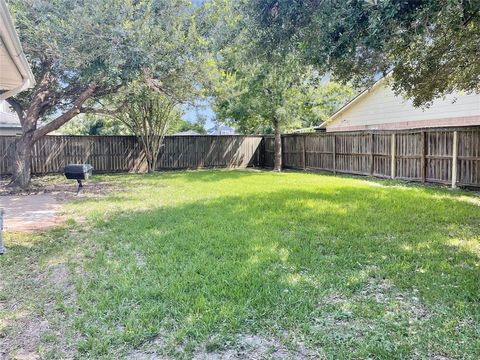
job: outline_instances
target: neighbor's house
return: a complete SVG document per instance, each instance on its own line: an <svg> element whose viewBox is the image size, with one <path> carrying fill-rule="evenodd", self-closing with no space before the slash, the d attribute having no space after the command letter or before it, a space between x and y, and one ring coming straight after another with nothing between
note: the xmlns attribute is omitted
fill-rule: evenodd
<svg viewBox="0 0 480 360"><path fill-rule="evenodd" d="M4 0L0 0L0 135L14 135L21 131L20 124L16 115L10 110L8 105L4 100L15 95L24 90L33 87L35 83L34 77L23 51L5 2Z"/></svg>
<svg viewBox="0 0 480 360"><path fill-rule="evenodd" d="M0 101L0 136L5 135L19 135L23 132L17 114L12 111L6 101Z"/></svg>
<svg viewBox="0 0 480 360"><path fill-rule="evenodd" d="M409 129L435 127L454 127L480 125L480 94L466 94L458 93L450 95L443 99L436 99L431 106L425 109L414 107L411 101L395 95L393 91L388 84L388 76L380 80L369 89L363 92L336 112L331 118L322 124L316 130L329 132L338 131L377 130Z"/></svg>
<svg viewBox="0 0 480 360"><path fill-rule="evenodd" d="M194 136L199 135L201 134L193 130L188 130L186 131L178 132L172 135L179 136Z"/></svg>
<svg viewBox="0 0 480 360"><path fill-rule="evenodd" d="M237 134L236 130L230 127L223 124L218 124L218 125L211 128L207 130L207 133L210 135L235 135Z"/></svg>

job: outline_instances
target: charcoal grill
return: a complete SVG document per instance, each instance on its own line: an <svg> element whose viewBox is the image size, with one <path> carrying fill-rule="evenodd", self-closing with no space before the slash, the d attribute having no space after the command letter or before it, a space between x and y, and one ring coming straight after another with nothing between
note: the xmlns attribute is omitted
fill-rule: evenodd
<svg viewBox="0 0 480 360"><path fill-rule="evenodd" d="M93 166L89 164L70 164L64 167L64 172L66 179L72 179L77 180L78 186L77 190L77 194L82 190L83 186L82 181L88 179L92 174Z"/></svg>

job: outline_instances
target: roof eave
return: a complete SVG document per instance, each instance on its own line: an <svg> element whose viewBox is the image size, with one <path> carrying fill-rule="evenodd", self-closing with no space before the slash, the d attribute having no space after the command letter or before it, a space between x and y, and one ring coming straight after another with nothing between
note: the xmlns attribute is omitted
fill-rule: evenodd
<svg viewBox="0 0 480 360"><path fill-rule="evenodd" d="M31 88L35 85L35 79L29 64L24 53L6 4L4 0L0 0L0 36L10 57L16 66L22 77L23 81L20 86L10 89L0 94L0 100L4 100L19 93L24 90Z"/></svg>

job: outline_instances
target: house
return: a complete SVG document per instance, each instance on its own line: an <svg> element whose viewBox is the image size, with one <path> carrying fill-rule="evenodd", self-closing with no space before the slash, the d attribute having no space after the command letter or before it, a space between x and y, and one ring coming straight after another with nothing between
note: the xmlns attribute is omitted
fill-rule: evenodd
<svg viewBox="0 0 480 360"><path fill-rule="evenodd" d="M14 135L21 134L21 129L20 122L16 114L10 108L5 99L13 96L26 89L33 87L35 83L34 77L21 46L11 18L4 0L0 0L0 135Z"/></svg>
<svg viewBox="0 0 480 360"><path fill-rule="evenodd" d="M435 100L431 106L427 108L414 107L411 100L406 100L400 96L396 96L388 83L389 76L381 79L370 88L360 94L331 116L329 120L320 125L317 130L326 129L327 132L340 131L411 129L434 127L452 127L480 125L480 94L454 93L442 99Z"/></svg>
<svg viewBox="0 0 480 360"><path fill-rule="evenodd" d="M6 4L4 0L0 0L0 100L4 100L15 95L24 90L33 87L35 83L34 77L21 46Z"/></svg>
<svg viewBox="0 0 480 360"><path fill-rule="evenodd" d="M219 124L215 126L207 130L207 131L209 135L235 135L237 134L236 130L224 124Z"/></svg>
<svg viewBox="0 0 480 360"><path fill-rule="evenodd" d="M188 131L184 131L176 133L173 135L180 136L191 136L200 135L199 133L193 130L186 130Z"/></svg>
<svg viewBox="0 0 480 360"><path fill-rule="evenodd" d="M17 114L11 110L7 102L1 99L0 104L0 136L11 135L9 136L19 135L23 132Z"/></svg>

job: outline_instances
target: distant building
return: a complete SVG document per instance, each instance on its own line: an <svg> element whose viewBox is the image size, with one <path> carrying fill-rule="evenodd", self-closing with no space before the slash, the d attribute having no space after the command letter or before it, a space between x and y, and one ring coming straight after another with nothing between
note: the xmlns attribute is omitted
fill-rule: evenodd
<svg viewBox="0 0 480 360"><path fill-rule="evenodd" d="M19 135L23 132L17 114L11 110L7 102L5 101L0 101L0 136L10 136Z"/></svg>
<svg viewBox="0 0 480 360"><path fill-rule="evenodd" d="M397 96L387 82L387 78L382 78L369 89L363 92L335 113L331 118L320 125L319 129L326 129L327 132L369 130L394 130L413 129L433 127L443 127L476 126L480 125L480 94L455 93L435 100L431 106L425 109L414 107L412 101L404 99L400 96Z"/></svg>
<svg viewBox="0 0 480 360"><path fill-rule="evenodd" d="M188 131L184 131L173 134L175 135L184 136L188 136L201 135L201 134L193 130L186 130Z"/></svg>
<svg viewBox="0 0 480 360"><path fill-rule="evenodd" d="M218 124L218 125L211 128L207 130L207 131L209 135L235 135L237 134L236 130L230 127L223 124Z"/></svg>

